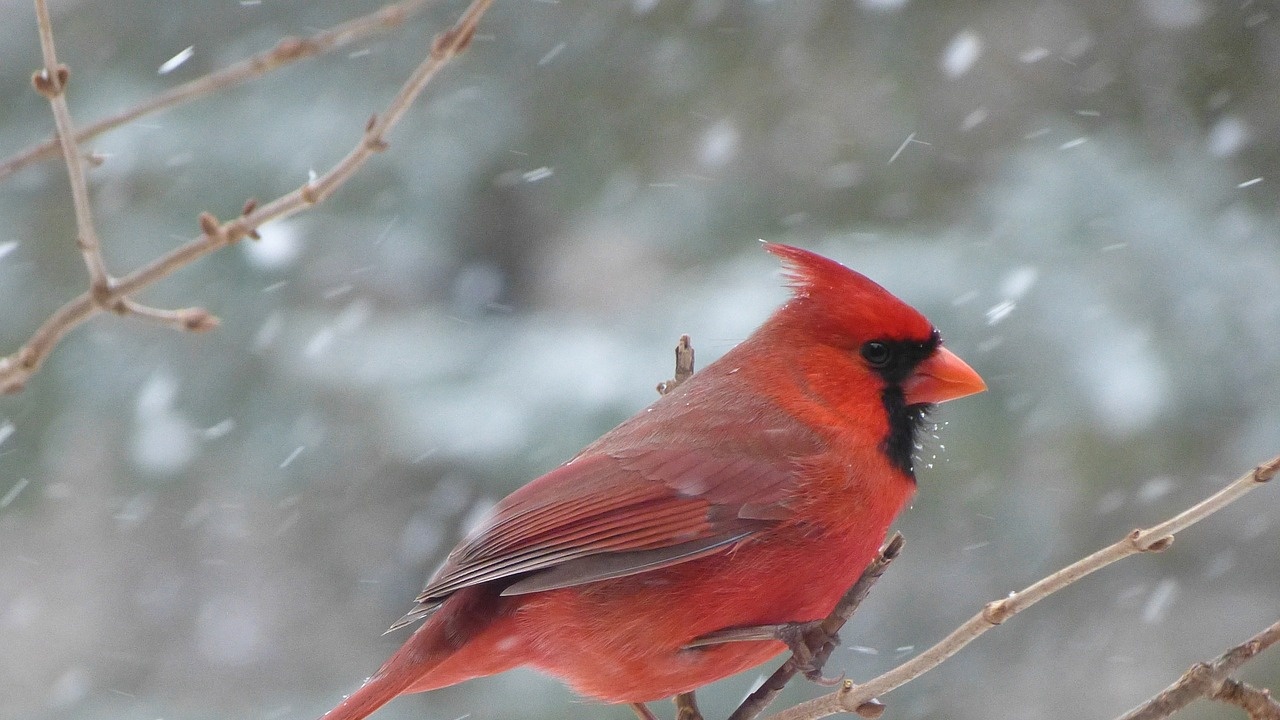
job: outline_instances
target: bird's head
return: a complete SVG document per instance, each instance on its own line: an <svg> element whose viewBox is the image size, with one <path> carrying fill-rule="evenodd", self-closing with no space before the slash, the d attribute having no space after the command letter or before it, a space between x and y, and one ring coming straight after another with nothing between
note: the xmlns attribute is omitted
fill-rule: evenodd
<svg viewBox="0 0 1280 720"><path fill-rule="evenodd" d="M986 384L971 367L942 345L941 336L927 318L870 279L830 259L796 247L767 242L764 248L781 259L795 296L775 316L794 334L827 351L825 356L838 359L835 375L841 369L855 377L864 377L879 387L889 426L886 448L896 464L910 472L914 438L929 406L986 390Z"/></svg>

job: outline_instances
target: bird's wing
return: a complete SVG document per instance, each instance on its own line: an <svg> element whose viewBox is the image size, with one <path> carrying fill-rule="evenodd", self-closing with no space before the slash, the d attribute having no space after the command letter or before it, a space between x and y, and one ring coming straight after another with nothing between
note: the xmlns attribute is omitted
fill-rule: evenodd
<svg viewBox="0 0 1280 720"><path fill-rule="evenodd" d="M502 592L509 595L568 587L673 565L725 549L789 516L785 504L794 482L795 464L786 457L771 459L735 454L728 456L682 447L650 447L606 453L587 453L528 484L501 502L492 517L452 552L418 597L419 605L392 629L430 614L446 597L462 588L501 579L513 579Z"/></svg>

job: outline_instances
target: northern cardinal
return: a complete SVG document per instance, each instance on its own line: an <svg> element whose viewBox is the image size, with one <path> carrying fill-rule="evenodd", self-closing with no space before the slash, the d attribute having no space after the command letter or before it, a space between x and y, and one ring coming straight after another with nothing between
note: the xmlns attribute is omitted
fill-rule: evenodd
<svg viewBox="0 0 1280 720"><path fill-rule="evenodd" d="M427 619L375 674L321 720L361 720L398 695L431 690L526 665L561 679L581 695L612 703L641 703L686 692L767 661L787 647L780 639L764 639L689 647L696 639L727 630L777 627L824 618L874 556L893 520L916 490L913 461L917 438L930 405L982 391L986 385L974 370L941 345L939 333L924 316L867 278L827 258L799 248L765 244L784 263L794 295L746 340L558 467L504 498L487 521L453 550L416 599L417 606L392 628Z"/></svg>

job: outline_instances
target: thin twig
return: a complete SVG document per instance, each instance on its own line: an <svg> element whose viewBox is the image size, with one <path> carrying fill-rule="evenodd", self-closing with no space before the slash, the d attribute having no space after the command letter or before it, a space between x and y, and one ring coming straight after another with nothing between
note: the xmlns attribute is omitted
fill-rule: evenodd
<svg viewBox="0 0 1280 720"><path fill-rule="evenodd" d="M769 720L813 720L844 712L855 712L859 706L912 680L937 666L984 633L1037 602L1088 575L1127 556L1143 552L1164 550L1172 543L1174 534L1202 520L1274 477L1280 470L1280 455L1251 470L1208 498L1168 520L1145 530L1135 530L1123 539L1064 568L1022 590L989 604L937 644L903 664L862 685L854 685L803 703L772 716Z"/></svg>
<svg viewBox="0 0 1280 720"><path fill-rule="evenodd" d="M90 295L96 301L102 304L112 282L105 266L92 213L83 165L70 112L66 101L65 90L69 77L69 69L57 60L51 21L46 0L34 0L41 47L45 67L33 74L32 83L36 90L48 99L52 108L56 129L56 137L68 171L78 235L77 241L90 277Z"/></svg>
<svg viewBox="0 0 1280 720"><path fill-rule="evenodd" d="M828 640L834 637L853 614L874 585L900 553L904 543L902 535L896 531L876 557L867 567L853 586L849 589L825 620L805 639L812 653L811 664L820 669L836 646ZM803 669L801 659L794 654L781 666L758 688L748 695L736 710L729 716L729 720L753 720L772 702L790 680ZM855 710L864 717L874 717L879 714L867 703Z"/></svg>
<svg viewBox="0 0 1280 720"><path fill-rule="evenodd" d="M675 716L675 720L704 720L696 701L696 697L694 691L677 694L673 699L676 710Z"/></svg>
<svg viewBox="0 0 1280 720"><path fill-rule="evenodd" d="M153 308L137 303L130 299L125 298L118 301L122 307L122 313L140 317L177 330L192 332L205 332L217 328L221 322L204 308L186 308L174 310L165 310Z"/></svg>
<svg viewBox="0 0 1280 720"><path fill-rule="evenodd" d="M666 395L694 374L695 353L688 334L680 335L675 351L675 369L673 378L659 383L656 389L660 395Z"/></svg>
<svg viewBox="0 0 1280 720"><path fill-rule="evenodd" d="M1213 697L1222 690L1229 676L1248 661L1271 646L1280 641L1280 620L1249 639L1225 652L1212 661L1194 665L1173 684L1141 705L1126 713L1116 720L1160 720L1168 717L1199 697Z"/></svg>
<svg viewBox="0 0 1280 720"><path fill-rule="evenodd" d="M295 62L336 50L401 25L408 19L422 10L435 0L406 0L380 9L304 38L284 37L272 48L227 67L169 89L144 102L113 115L88 124L76 132L74 139L81 143L140 118L248 81ZM0 181L35 163L58 155L59 141L55 136L26 149L0 163Z"/></svg>
<svg viewBox="0 0 1280 720"><path fill-rule="evenodd" d="M659 720L655 714L642 703L631 703L629 706L632 710L639 720Z"/></svg>
<svg viewBox="0 0 1280 720"><path fill-rule="evenodd" d="M1209 697L1216 700L1239 707L1244 710L1250 720L1280 720L1280 704L1271 695L1269 690L1256 688L1246 683L1228 678L1222 682L1218 690Z"/></svg>
<svg viewBox="0 0 1280 720"><path fill-rule="evenodd" d="M360 140L352 150L324 175L264 205L257 205L239 218L222 223L206 212L200 216L201 235L114 282L107 292L96 301L87 291L66 303L41 325L27 343L14 354L0 359L0 394L20 390L66 333L106 307L114 307L117 301L148 286L201 257L243 238L267 222L292 215L326 199L344 183L375 153L386 149L385 134L395 125L434 76L454 57L468 47L478 23L493 0L473 0L453 27L436 36L428 57L415 70L383 113L370 119Z"/></svg>

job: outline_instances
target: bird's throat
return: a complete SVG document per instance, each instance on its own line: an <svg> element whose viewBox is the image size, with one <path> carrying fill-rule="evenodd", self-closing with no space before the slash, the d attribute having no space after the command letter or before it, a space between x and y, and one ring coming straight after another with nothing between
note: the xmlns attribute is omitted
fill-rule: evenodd
<svg viewBox="0 0 1280 720"><path fill-rule="evenodd" d="M892 465L914 481L914 455L919 446L919 435L925 425L928 411L933 407L928 404L908 405L901 385L891 384L882 391L881 398L888 422L888 429L881 448Z"/></svg>

